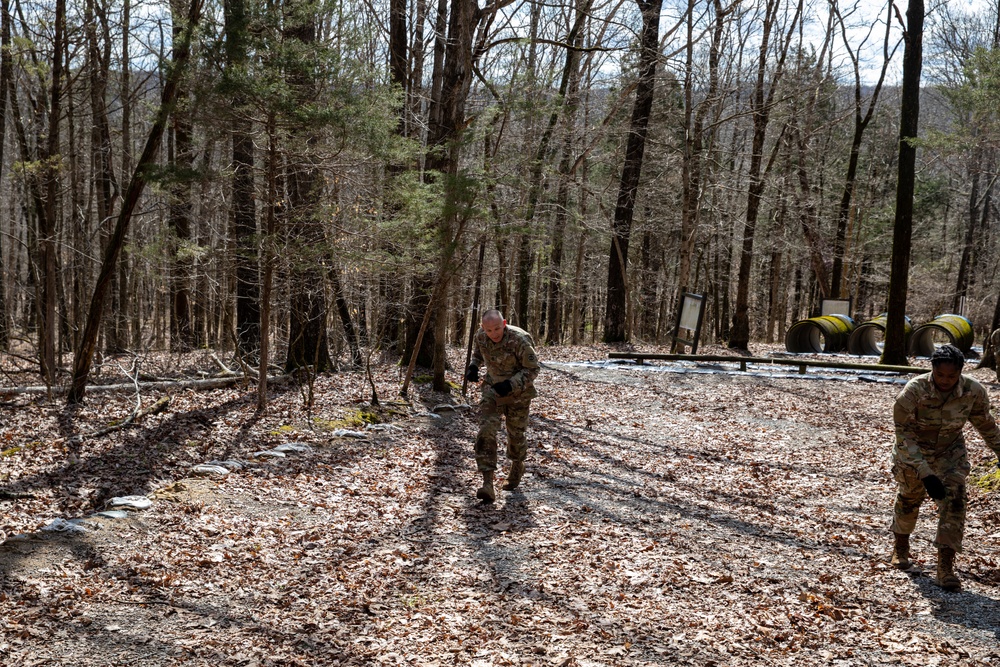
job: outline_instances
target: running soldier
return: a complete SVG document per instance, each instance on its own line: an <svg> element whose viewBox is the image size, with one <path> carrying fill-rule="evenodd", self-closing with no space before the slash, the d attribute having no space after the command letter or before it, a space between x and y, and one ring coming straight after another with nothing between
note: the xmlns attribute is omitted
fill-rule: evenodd
<svg viewBox="0 0 1000 667"><path fill-rule="evenodd" d="M479 367L485 362L487 370L480 401L480 426L475 445L477 469L482 473L483 482L476 495L485 503L495 502L494 473L497 468L497 434L502 420L506 420L507 440L507 457L512 462L503 490L516 490L523 475L527 449L525 436L531 399L537 395L533 382L540 370L531 335L519 328L509 325L498 310L492 309L485 312L474 341L474 354L464 377L470 382L479 382Z"/></svg>
<svg viewBox="0 0 1000 667"><path fill-rule="evenodd" d="M990 449L1000 457L1000 430L991 414L988 394L978 381L962 375L964 356L954 345L942 345L931 356L932 372L911 379L897 398L893 410L896 437L893 452L893 474L898 484L891 527L895 540L891 564L900 569L910 568L910 535L914 529L920 507L927 494L937 503L939 514L935 543L938 549L937 584L948 591L961 591L961 583L954 570L955 552L961 552L966 518L966 482L970 469L963 433L964 425L969 421L981 435Z"/></svg>

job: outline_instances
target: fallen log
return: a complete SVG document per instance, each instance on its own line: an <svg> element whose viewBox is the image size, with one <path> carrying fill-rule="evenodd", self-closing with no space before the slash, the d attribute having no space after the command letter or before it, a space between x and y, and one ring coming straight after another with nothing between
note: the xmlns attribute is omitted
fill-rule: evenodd
<svg viewBox="0 0 1000 667"><path fill-rule="evenodd" d="M211 389L229 387L244 380L244 376L240 375L194 380L165 380L138 382L139 389L158 390L185 389ZM18 387L0 387L0 396L6 396L24 394L46 394L50 390L44 386L20 386ZM105 385L87 385L87 392L104 392L135 391L136 383L131 382ZM280 384L291 379L288 375L269 377L268 383ZM53 387L51 391L53 395L62 395L68 392L69 387Z"/></svg>

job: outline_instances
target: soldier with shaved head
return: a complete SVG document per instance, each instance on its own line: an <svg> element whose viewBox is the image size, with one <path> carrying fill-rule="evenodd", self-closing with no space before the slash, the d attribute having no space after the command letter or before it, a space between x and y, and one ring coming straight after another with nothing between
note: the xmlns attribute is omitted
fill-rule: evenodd
<svg viewBox="0 0 1000 667"><path fill-rule="evenodd" d="M473 356L464 376L471 382L479 381L481 367L485 362L486 370L480 401L480 426L475 445L476 465L484 480L476 495L485 503L495 502L494 475L497 468L497 435L502 421L506 421L507 441L507 457L511 462L504 490L515 490L523 477L527 448L525 435L531 399L537 395L533 382L539 373L540 367L530 334L519 328L508 324L499 310L491 309L482 314L481 327L475 335Z"/></svg>

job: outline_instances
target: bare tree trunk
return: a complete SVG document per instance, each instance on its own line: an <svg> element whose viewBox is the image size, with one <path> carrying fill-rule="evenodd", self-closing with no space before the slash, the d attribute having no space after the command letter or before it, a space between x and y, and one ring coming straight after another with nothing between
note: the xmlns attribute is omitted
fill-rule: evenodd
<svg viewBox="0 0 1000 667"><path fill-rule="evenodd" d="M10 8L9 0L0 0L0 167L4 164L4 149L6 145L8 97L13 82L12 60L10 52L11 42ZM0 349L6 350L9 342L8 313L6 295L7 286L6 281L7 273L3 260L3 244L0 242Z"/></svg>
<svg viewBox="0 0 1000 667"><path fill-rule="evenodd" d="M663 0L637 0L643 18L636 95L627 142L613 224L608 273L604 329L604 342L621 342L627 340L628 300L627 280L629 239L640 177L648 125L654 96L656 65L659 58L658 49L659 18Z"/></svg>
<svg viewBox="0 0 1000 667"><path fill-rule="evenodd" d="M278 172L277 135L275 114L272 110L267 119L267 208L265 238L261 245L263 269L261 295L260 332L260 361L258 377L257 410L263 410L267 407L268 373L271 347L270 343L271 301L278 207L279 207L277 188Z"/></svg>
<svg viewBox="0 0 1000 667"><path fill-rule="evenodd" d="M191 242L192 200L191 173L193 169L190 111L186 108L188 100L186 88L180 87L177 94L177 106L172 118L174 180L171 186L171 196L169 214L169 223L176 242L175 251L169 259L171 276L170 283L170 349L177 351L187 351L194 347L191 324L189 291L190 287L190 261L186 246ZM173 28L173 39L179 39L182 27L175 22ZM183 8L175 3L174 13L179 16Z"/></svg>
<svg viewBox="0 0 1000 667"><path fill-rule="evenodd" d="M438 335L446 336L446 320L444 308L448 300L446 295L451 278L456 270L453 261L470 209L471 202L459 182L459 153L465 122L465 108L473 73L474 45L474 34L481 15L476 0L457 0L452 3L448 24L448 36L441 73L440 94L431 110L431 120L428 132L428 144L431 152L427 159L428 172L445 179L445 199L444 212L438 222L443 243L435 293L427 307L437 310L434 355L434 373L433 386L435 391L445 391L447 387L444 376L446 360L444 349L445 340L437 341ZM418 340L423 338L418 332Z"/></svg>
<svg viewBox="0 0 1000 667"><path fill-rule="evenodd" d="M756 81L751 104L753 118L753 131L746 215L744 224L737 284L737 294L728 346L732 349L748 350L750 334L749 311L749 291L753 254L754 239L761 201L766 181L766 172L763 167L763 150L774 95L784 71L785 58L802 10L802 1L800 0L784 40L779 46L778 62L772 67L768 67L768 54L772 33L782 10L780 0L767 0L762 32ZM769 78L771 88L764 92Z"/></svg>
<svg viewBox="0 0 1000 667"><path fill-rule="evenodd" d="M860 153L863 135L874 114L890 61L889 45L892 23L891 19L892 5L888 7L885 35L883 45L883 61L878 81L871 90L867 111L862 115L862 87L859 58L847 33L838 5L834 3L831 7L836 14L844 36L843 43L853 63L854 79L854 128L849 159L838 214L833 253L834 254L831 278L831 293L834 298L843 298L844 266L849 221L851 217L851 206L855 191Z"/></svg>
<svg viewBox="0 0 1000 667"><path fill-rule="evenodd" d="M924 18L924 0L909 0L903 61L899 142L898 177L887 314L883 352L880 360L881 364L904 365L908 362L904 334L912 233L913 201L915 178L916 146L912 142L918 137L919 105L919 92L922 64L922 41Z"/></svg>
<svg viewBox="0 0 1000 667"><path fill-rule="evenodd" d="M723 7L721 0L712 0L715 16L711 43L709 49L709 86L704 98L694 111L693 84L694 55L694 14L696 6L695 0L688 0L687 40L684 93L685 137L682 167L682 221L677 285L679 289L690 285L690 268L699 220L703 176L702 161L705 148L705 122L710 108L717 103L719 75L719 64L726 19L736 6Z"/></svg>
<svg viewBox="0 0 1000 667"><path fill-rule="evenodd" d="M562 305L561 289L563 252L566 223L569 215L569 196L571 173L573 134L579 101L580 61L579 50L583 42L583 28L589 16L592 0L577 0L577 15L567 40L568 47L559 96L562 100L564 137L558 173L557 199L553 223L552 240L548 272L546 341L550 344L558 344L562 337Z"/></svg>
<svg viewBox="0 0 1000 667"><path fill-rule="evenodd" d="M319 261L324 255L322 248L325 238L319 209L322 179L310 153L318 138L308 129L297 127L293 134L303 141L305 155L289 168L288 183L290 209L286 213L289 220L288 229L294 236L301 253L312 253L312 259L294 269L290 309L289 339L285 367L286 372L308 367L317 373L334 368L328 346L327 325L327 311L322 274L318 267ZM296 0L290 8L294 17L284 28L285 38L308 48L316 43L317 23L314 5ZM312 103L317 93L315 75L304 59L289 66L286 78L303 105Z"/></svg>
<svg viewBox="0 0 1000 667"><path fill-rule="evenodd" d="M72 385L67 397L68 403L73 404L83 400L95 349L106 296L135 207L145 187L148 169L153 164L171 112L176 101L178 88L189 58L192 35L199 21L202 5L200 0L192 0L185 29L179 41L174 43L174 55L162 93L160 105L142 153L125 194L115 229L103 260L101 271L97 280L80 345L74 357Z"/></svg>
<svg viewBox="0 0 1000 667"><path fill-rule="evenodd" d="M245 0L225 0L226 66L224 81L232 98L230 120L232 147L232 180L233 234L235 270L235 297L237 354L252 364L258 361L261 342L261 318L259 262L257 236L256 198L254 184L254 147L251 121L247 116L245 105L246 68L248 60L248 20Z"/></svg>
<svg viewBox="0 0 1000 667"><path fill-rule="evenodd" d="M336 308L344 331L344 335L351 353L352 365L356 368L361 368L363 361L357 333L351 317L350 310L342 282L334 262L334 258L330 257L329 262L328 277L330 281L334 295Z"/></svg>
<svg viewBox="0 0 1000 667"><path fill-rule="evenodd" d="M971 180L967 214L968 219L961 254L955 292L952 304L952 312L959 313L962 300L967 294L970 281L970 272L976 240L976 232L979 224L980 202L979 184L982 171L982 147L977 145L973 148L971 160Z"/></svg>

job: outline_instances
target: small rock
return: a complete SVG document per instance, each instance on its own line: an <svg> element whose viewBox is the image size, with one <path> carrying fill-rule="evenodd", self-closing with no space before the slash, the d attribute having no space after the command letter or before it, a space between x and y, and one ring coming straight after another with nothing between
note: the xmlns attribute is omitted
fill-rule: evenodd
<svg viewBox="0 0 1000 667"><path fill-rule="evenodd" d="M86 525L81 523L77 520L71 521L61 518L57 518L41 529L44 531L55 532L78 533L84 533L90 528Z"/></svg>
<svg viewBox="0 0 1000 667"><path fill-rule="evenodd" d="M456 410L456 406L449 404L439 404L432 407L432 412L437 413L448 412L452 412Z"/></svg>
<svg viewBox="0 0 1000 667"><path fill-rule="evenodd" d="M128 512L121 510L106 510L90 515L93 517L98 517L110 519L121 519L128 518Z"/></svg>
<svg viewBox="0 0 1000 667"><path fill-rule="evenodd" d="M285 453L272 450L264 450L253 453L253 458L284 458L286 457Z"/></svg>
<svg viewBox="0 0 1000 667"><path fill-rule="evenodd" d="M243 462L236 460L212 460L214 461L209 461L207 465L226 467L229 471L237 471L242 469L246 466Z"/></svg>
<svg viewBox="0 0 1000 667"><path fill-rule="evenodd" d="M431 412L422 412L414 415L416 417L424 417L432 419L441 419L441 415Z"/></svg>
<svg viewBox="0 0 1000 667"><path fill-rule="evenodd" d="M126 507L137 510L144 510L150 508L152 503L149 498L142 496L125 496L123 497L114 497L108 502L109 507Z"/></svg>
<svg viewBox="0 0 1000 667"><path fill-rule="evenodd" d="M307 453L313 450L311 446L305 443L297 442L293 442L287 443L275 447L272 451L284 453Z"/></svg>
<svg viewBox="0 0 1000 667"><path fill-rule="evenodd" d="M338 437L348 437L353 438L364 439L368 438L368 434L361 431L358 431L346 429L337 429L333 432L333 436Z"/></svg>
<svg viewBox="0 0 1000 667"><path fill-rule="evenodd" d="M191 467L191 471L193 474L201 476L224 476L229 474L230 470L227 468L220 465L206 464L199 464Z"/></svg>
<svg viewBox="0 0 1000 667"><path fill-rule="evenodd" d="M371 424L366 424L365 429L369 431L386 431L393 430L397 428L394 424L373 424L369 423Z"/></svg>

